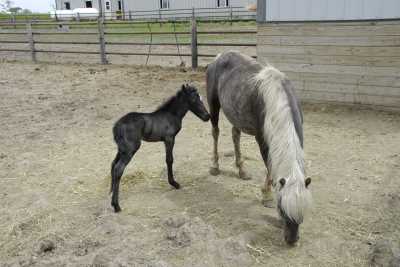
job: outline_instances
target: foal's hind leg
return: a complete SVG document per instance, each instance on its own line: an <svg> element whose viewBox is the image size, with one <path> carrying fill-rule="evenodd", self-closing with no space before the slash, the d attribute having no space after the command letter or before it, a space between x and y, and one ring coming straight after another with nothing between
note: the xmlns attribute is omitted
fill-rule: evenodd
<svg viewBox="0 0 400 267"><path fill-rule="evenodd" d="M235 163L239 170L239 177L244 180L248 180L251 179L249 175L245 172L244 167L244 162L242 159L240 147L240 139L241 133L239 129L235 127L232 127L232 137L234 145L235 155Z"/></svg>
<svg viewBox="0 0 400 267"><path fill-rule="evenodd" d="M113 161L112 174L112 186L111 184L112 192L112 199L111 204L114 208L115 213L116 212L120 212L122 210L121 209L119 205L119 190L120 180L126 167L131 160L134 155L139 148L141 143L137 143L135 146L127 151L119 151L117 156L117 158L119 154L119 160L114 163Z"/></svg>
<svg viewBox="0 0 400 267"><path fill-rule="evenodd" d="M118 151L117 154L115 158L112 163L111 168L111 177L113 177L114 167L115 169L115 164L119 161L120 157L120 153ZM110 193L112 193L113 189L113 185L114 183L112 178L111 180L111 184Z"/></svg>

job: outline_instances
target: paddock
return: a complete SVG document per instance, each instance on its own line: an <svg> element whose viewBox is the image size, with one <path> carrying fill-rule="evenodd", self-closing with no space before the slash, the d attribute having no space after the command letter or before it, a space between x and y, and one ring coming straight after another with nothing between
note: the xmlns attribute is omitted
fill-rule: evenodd
<svg viewBox="0 0 400 267"><path fill-rule="evenodd" d="M209 175L212 145L211 126L191 114L184 119L183 128L176 140L174 169L176 178L182 186L181 190L172 189L167 182L164 147L161 143L144 143L126 170L122 180L120 200L123 204L121 213L115 215L110 205L109 187L110 181L110 165L116 151L111 132L113 123L122 115L130 111L151 111L159 105L161 100L173 94L184 81L192 81L205 96L204 70L195 71L171 68L131 66L66 64L1 62L0 67L0 108L2 124L1 131L0 171L2 192L0 196L0 265L5 266L291 266L368 266L390 260L391 243L400 240L399 220L400 190L399 170L400 114L350 107L316 104L304 104L306 165L308 176L312 177L313 207L301 229L301 238L297 247L289 248L284 241L276 210L263 207L260 202L261 197L260 186L265 176L265 170L254 139L247 135L242 136L242 150L253 179L248 181L240 180L234 167L233 149L230 125L225 118L221 117L220 156L222 173L217 177Z"/></svg>

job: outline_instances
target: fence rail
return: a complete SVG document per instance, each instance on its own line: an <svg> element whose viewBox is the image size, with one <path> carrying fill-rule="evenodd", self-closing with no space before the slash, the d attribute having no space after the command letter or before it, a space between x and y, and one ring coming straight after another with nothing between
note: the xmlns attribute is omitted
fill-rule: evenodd
<svg viewBox="0 0 400 267"><path fill-rule="evenodd" d="M97 31L84 32L80 31L78 32L52 31L46 30L40 31L36 30L32 30L33 26L49 24L48 23L30 22L18 25L24 25L24 30L0 30L0 44L26 44L27 48L22 49L18 48L0 48L0 52L26 52L31 53L32 61L36 62L36 53L83 54L100 55L100 60L103 65L108 63L107 56L117 55L124 56L147 56L147 61L150 56L187 57L191 57L192 65L194 69L198 67L198 57L215 57L217 54L205 53L198 53L198 46L217 47L255 47L256 43L244 42L228 42L208 41L198 42L198 36L205 35L203 36L226 35L255 35L258 31L252 30L203 31L199 31L197 27L197 19L192 16L191 27L191 31L176 30L174 25L174 31L151 31L125 32L127 31L116 32L108 31L106 26L114 23L105 22L102 17L99 17L97 22L92 24L97 26ZM88 40L74 41L44 40L36 40L34 36L57 36L59 35L75 35L92 37L90 36L99 37L96 41ZM50 48L42 49L37 48L37 45L54 45L96 45L100 48L96 51L72 50L54 49ZM116 35L149 36L151 41L115 41L107 40L107 36L111 37ZM107 51L106 48L110 46L149 46L148 52L122 51ZM178 53L160 52L151 52L151 46L176 46L178 49ZM175 42L155 41L151 38L158 35L163 36L170 35L175 37ZM24 40L2 40L1 36L6 35L17 36L22 35L26 36ZM190 47L190 53L181 53L179 47L183 46ZM179 41L177 36L186 36L190 38L190 42ZM121 21L117 24L124 24L135 25L135 23L130 21L126 22ZM74 25L80 25L75 22ZM65 25L63 21L61 25Z"/></svg>

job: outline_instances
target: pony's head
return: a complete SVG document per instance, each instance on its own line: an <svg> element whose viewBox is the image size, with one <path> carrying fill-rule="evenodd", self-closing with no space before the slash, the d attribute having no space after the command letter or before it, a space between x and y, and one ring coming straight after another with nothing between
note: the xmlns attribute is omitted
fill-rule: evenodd
<svg viewBox="0 0 400 267"><path fill-rule="evenodd" d="M311 182L311 178L308 178L301 182L297 181L291 181L290 179L282 178L279 181L277 196L277 207L280 215L284 223L284 237L286 242L290 245L294 245L298 241L299 237L299 226L303 221L303 217L306 210L310 203L311 199L311 195L308 188Z"/></svg>
<svg viewBox="0 0 400 267"><path fill-rule="evenodd" d="M203 121L208 121L210 118L210 116L204 105L202 101L202 99L197 90L194 86L186 84L183 84L181 90L181 94L185 99L188 104L188 109L192 112Z"/></svg>

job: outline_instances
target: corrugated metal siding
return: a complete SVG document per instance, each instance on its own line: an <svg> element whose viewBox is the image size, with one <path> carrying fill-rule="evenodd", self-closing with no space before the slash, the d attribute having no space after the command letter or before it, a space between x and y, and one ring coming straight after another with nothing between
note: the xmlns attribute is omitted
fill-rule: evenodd
<svg viewBox="0 0 400 267"><path fill-rule="evenodd" d="M262 1L266 1L266 21L286 21L319 20L353 20L376 19L400 18L400 0L260 0Z"/></svg>

